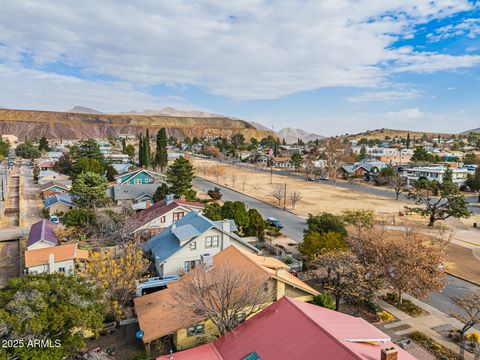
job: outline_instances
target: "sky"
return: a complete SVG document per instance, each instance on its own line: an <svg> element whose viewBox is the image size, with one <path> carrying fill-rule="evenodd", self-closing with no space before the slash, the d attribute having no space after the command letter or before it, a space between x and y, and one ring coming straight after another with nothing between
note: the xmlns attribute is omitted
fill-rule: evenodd
<svg viewBox="0 0 480 360"><path fill-rule="evenodd" d="M0 107L65 111L77 105L89 107L103 112L118 112L160 108L168 106L186 110L203 110L257 122L275 130L287 127L301 128L322 135L334 135L383 128L444 132L459 132L480 127L480 1L454 0L312 0L284 1L262 0L229 1L217 0L192 1L118 0L46 1L24 0L3 0L0 5Z"/></svg>

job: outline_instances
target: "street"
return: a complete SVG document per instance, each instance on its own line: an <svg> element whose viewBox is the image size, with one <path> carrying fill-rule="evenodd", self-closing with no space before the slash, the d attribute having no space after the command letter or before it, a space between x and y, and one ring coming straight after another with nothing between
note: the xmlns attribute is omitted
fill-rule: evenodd
<svg viewBox="0 0 480 360"><path fill-rule="evenodd" d="M287 236L297 241L301 242L303 238L303 231L306 227L306 221L303 219L287 211L285 211L251 197L229 189L223 186L217 185L207 180L198 177L193 180L194 186L205 192L216 187L220 188L223 195L222 200L227 201L241 201L245 203L248 208L255 208L260 212L263 217L273 216L280 220L285 226L282 232ZM444 290L440 292L431 293L430 298L424 302L448 314L457 311L451 301L451 297L458 296L462 296L471 291L480 291L480 286L473 284L447 274L447 284Z"/></svg>
<svg viewBox="0 0 480 360"><path fill-rule="evenodd" d="M33 172L27 161L22 161L20 174L23 180L23 194L21 194L23 203L22 214L19 215L23 218L23 225L28 227L32 224L42 219L41 211L42 207L41 202L38 198L40 191L40 186L34 182L33 177Z"/></svg>

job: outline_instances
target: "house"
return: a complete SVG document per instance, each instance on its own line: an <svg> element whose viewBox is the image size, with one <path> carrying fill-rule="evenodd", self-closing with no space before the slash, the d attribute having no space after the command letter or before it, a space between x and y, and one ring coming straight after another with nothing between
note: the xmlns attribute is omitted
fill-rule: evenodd
<svg viewBox="0 0 480 360"><path fill-rule="evenodd" d="M128 173L128 172L132 165L129 163L121 163L117 164L115 163L110 165L116 170L117 174L123 174Z"/></svg>
<svg viewBox="0 0 480 360"><path fill-rule="evenodd" d="M271 160L273 161L273 166L277 168L288 169L292 168L292 164L291 159L290 157L275 157Z"/></svg>
<svg viewBox="0 0 480 360"><path fill-rule="evenodd" d="M351 177L362 177L367 174L372 175L378 174L377 173L388 165L383 162L375 161L361 161L363 162L358 162L352 165L346 165L341 167L342 176L346 178Z"/></svg>
<svg viewBox="0 0 480 360"><path fill-rule="evenodd" d="M201 212L205 204L186 201L185 196L175 201L173 195L169 195L164 199L159 201L153 205L131 217L128 221L128 225L133 233L141 232L143 237L146 233L151 236L170 226L175 222L191 211Z"/></svg>
<svg viewBox="0 0 480 360"><path fill-rule="evenodd" d="M116 183L119 185L131 185L152 184L159 184L165 182L165 175L158 173L153 172L145 169L136 169L138 170L131 171L124 174L121 174L115 177Z"/></svg>
<svg viewBox="0 0 480 360"><path fill-rule="evenodd" d="M71 274L75 272L76 266L81 262L79 261L88 259L88 250L80 250L77 243L68 244L25 251L25 267L28 273L31 274L61 272L67 274Z"/></svg>
<svg viewBox="0 0 480 360"><path fill-rule="evenodd" d="M54 224L47 220L41 220L41 221L34 223L31 227L29 235L27 242L27 250L33 250L38 249L49 248L58 245L58 239L53 230Z"/></svg>
<svg viewBox="0 0 480 360"><path fill-rule="evenodd" d="M217 330L212 322L200 314L191 311L175 302L174 296L176 287L181 285L183 281L188 281L187 277L194 276L198 268L187 273L176 282L170 284L166 289L142 296L134 299L135 309L138 319L140 328L144 334L142 339L148 347L151 342L164 337L170 337L175 346L179 350L193 347L203 342L211 336L217 334ZM272 302L287 296L302 301L310 301L319 293L308 285L288 272L289 266L276 259L260 256L250 252L246 252L235 246L230 246L213 257L213 266L231 266L248 272L250 276L258 277L258 281L263 281L266 289L272 290Z"/></svg>
<svg viewBox="0 0 480 360"><path fill-rule="evenodd" d="M57 160L62 156L64 155L62 151L49 151L46 156L56 161Z"/></svg>
<svg viewBox="0 0 480 360"><path fill-rule="evenodd" d="M40 172L38 176L38 183L41 185L51 181L64 182L69 180L69 176L50 170L44 170Z"/></svg>
<svg viewBox="0 0 480 360"><path fill-rule="evenodd" d="M107 196L111 198L118 205L124 205L132 203L135 204L147 201L151 201L153 204L153 196L157 188L162 185L159 183L154 184L146 184L124 185L116 185L110 186L107 190Z"/></svg>
<svg viewBox="0 0 480 360"><path fill-rule="evenodd" d="M213 256L231 245L235 245L245 251L256 253L260 251L233 232L237 230L234 220L229 220L213 221L193 210L177 220L168 228L151 238L144 244L143 249L146 253L151 253L159 276L174 275L184 272L186 272L200 264L202 257L209 256Z"/></svg>
<svg viewBox="0 0 480 360"><path fill-rule="evenodd" d="M39 166L40 170L48 170L52 169L55 165L56 164L56 160L46 159L48 160L44 160L38 163L38 168Z"/></svg>
<svg viewBox="0 0 480 360"><path fill-rule="evenodd" d="M364 360L385 359L412 360L417 359L392 342L390 337L365 320L285 296L279 300L236 327L233 334L229 333L208 344L176 353L172 356L176 360L268 360L291 359L314 360ZM157 357L157 360L173 359L169 355Z"/></svg>
<svg viewBox="0 0 480 360"><path fill-rule="evenodd" d="M407 185L411 186L413 182L421 178L425 178L429 180L435 180L442 184L444 174L448 167L440 166L427 166L425 167L419 167L405 168L401 174L407 181ZM451 168L453 182L460 186L465 185L468 177L469 172L467 168Z"/></svg>
<svg viewBox="0 0 480 360"><path fill-rule="evenodd" d="M51 181L41 185L41 189L40 194L43 199L45 199L50 196L58 194L68 194L69 192L70 186L67 185L63 183L56 181Z"/></svg>
<svg viewBox="0 0 480 360"><path fill-rule="evenodd" d="M47 197L43 203L46 210L47 208L49 215L59 214L62 216L66 214L70 210L74 207L71 195L69 194L58 194Z"/></svg>

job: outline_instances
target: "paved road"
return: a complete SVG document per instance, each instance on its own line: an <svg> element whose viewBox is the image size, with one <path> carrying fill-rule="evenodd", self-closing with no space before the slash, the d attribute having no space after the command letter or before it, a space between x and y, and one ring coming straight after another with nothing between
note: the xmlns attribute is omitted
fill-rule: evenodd
<svg viewBox="0 0 480 360"><path fill-rule="evenodd" d="M196 178L193 184L200 190L205 191L212 189L216 186L221 189L223 195L222 200L238 201L242 201L250 208L256 208L264 217L273 216L282 221L286 225L282 232L293 239L298 241L302 241L303 235L303 229L307 227L305 220L289 212L280 209L251 197L218 185L204 179ZM480 291L480 286L467 282L449 275L447 275L447 287L441 292L432 293L426 303L434 307L447 314L458 311L451 301L451 297L456 296L462 296L472 291Z"/></svg>
<svg viewBox="0 0 480 360"><path fill-rule="evenodd" d="M36 197L40 194L40 186L34 182L33 177L33 173L32 169L27 161L22 161L21 170L21 175L23 178L24 189L23 190L23 194L19 194L23 197L24 203L23 201L24 207L22 210L23 212L24 225L30 225L42 219L41 210L42 208L40 200Z"/></svg>
<svg viewBox="0 0 480 360"><path fill-rule="evenodd" d="M451 298L454 297L463 296L473 291L480 292L480 287L478 286L460 279L449 275L447 275L447 280L448 284L442 292L431 293L429 298L424 302L447 314L455 313L461 311L451 302ZM480 329L480 325L475 328Z"/></svg>
<svg viewBox="0 0 480 360"><path fill-rule="evenodd" d="M204 179L196 177L193 182L194 186L205 192L215 187L219 187L223 195L222 200L239 201L244 202L247 208L256 208L264 218L269 217L274 217L280 220L284 224L284 228L282 231L285 235L295 240L300 241L303 239L303 231L306 227L306 221L303 219L287 211L282 210L264 202L258 200L254 198L237 192L223 186L217 185Z"/></svg>

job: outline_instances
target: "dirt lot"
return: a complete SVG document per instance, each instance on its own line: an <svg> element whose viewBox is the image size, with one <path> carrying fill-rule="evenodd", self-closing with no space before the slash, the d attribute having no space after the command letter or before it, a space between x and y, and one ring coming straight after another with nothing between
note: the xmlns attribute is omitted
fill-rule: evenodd
<svg viewBox="0 0 480 360"><path fill-rule="evenodd" d="M0 288L3 288L7 283L9 278L19 276L19 260L20 262L19 253L19 241L15 240L8 241L0 241Z"/></svg>
<svg viewBox="0 0 480 360"><path fill-rule="evenodd" d="M278 201L272 194L275 184L287 185L287 209L302 217L307 217L309 213L329 212L334 214L338 214L347 209L367 208L372 209L378 214L398 214L407 203L388 198L319 183L313 183L273 174L272 180L270 174L215 163L205 160L193 160L197 175L212 181L216 182L217 178L210 171L205 172L205 167L221 166L223 174L218 177L219 183L274 205L279 206ZM292 190L300 191L301 199L297 203L293 211L289 197ZM283 199L280 205L283 209Z"/></svg>

